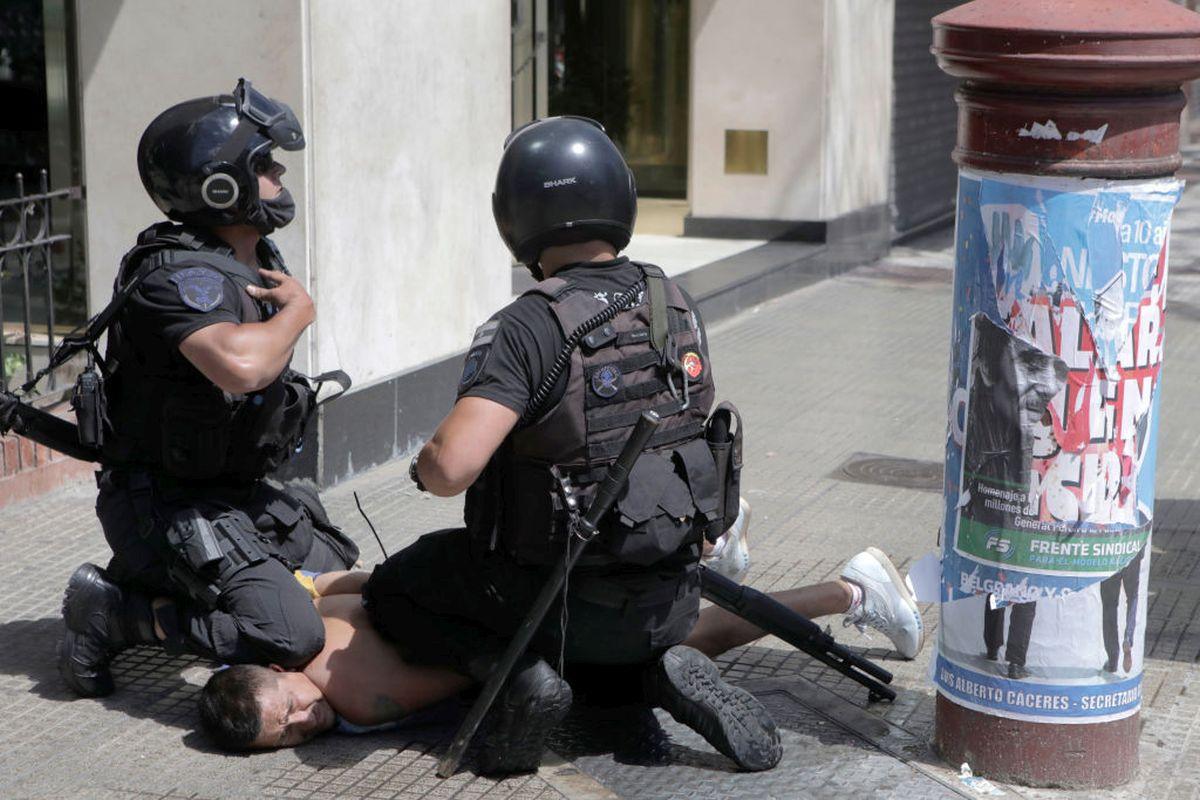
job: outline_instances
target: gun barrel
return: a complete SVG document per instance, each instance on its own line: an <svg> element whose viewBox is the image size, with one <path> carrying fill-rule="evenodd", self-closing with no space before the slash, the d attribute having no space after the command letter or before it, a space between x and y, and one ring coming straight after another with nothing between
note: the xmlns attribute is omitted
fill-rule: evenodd
<svg viewBox="0 0 1200 800"><path fill-rule="evenodd" d="M879 696L894 700L895 692L882 684L892 683L893 674L840 645L815 623L756 589L738 584L726 577L702 566L701 586L703 597L785 641L860 683Z"/></svg>

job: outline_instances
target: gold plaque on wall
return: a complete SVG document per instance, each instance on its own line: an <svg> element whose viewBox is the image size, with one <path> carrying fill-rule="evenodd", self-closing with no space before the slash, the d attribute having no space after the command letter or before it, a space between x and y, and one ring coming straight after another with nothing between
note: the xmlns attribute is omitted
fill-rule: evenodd
<svg viewBox="0 0 1200 800"><path fill-rule="evenodd" d="M734 130L726 129L725 134L725 174L753 174L766 175L768 170L768 132L764 130Z"/></svg>

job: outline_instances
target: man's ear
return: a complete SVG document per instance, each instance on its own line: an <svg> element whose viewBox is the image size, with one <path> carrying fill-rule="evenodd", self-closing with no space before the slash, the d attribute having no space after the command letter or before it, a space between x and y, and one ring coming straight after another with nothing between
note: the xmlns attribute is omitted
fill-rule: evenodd
<svg viewBox="0 0 1200 800"><path fill-rule="evenodd" d="M275 664L269 664L268 667L270 670L281 673L289 671L279 665Z"/></svg>

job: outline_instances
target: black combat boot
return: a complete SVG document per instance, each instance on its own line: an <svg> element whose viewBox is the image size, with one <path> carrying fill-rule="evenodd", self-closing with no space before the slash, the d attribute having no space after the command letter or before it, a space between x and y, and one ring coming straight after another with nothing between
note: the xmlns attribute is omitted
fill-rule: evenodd
<svg viewBox="0 0 1200 800"><path fill-rule="evenodd" d="M110 694L115 689L108 665L112 657L125 648L135 644L156 642L149 598L130 592L125 592L98 567L84 562L71 576L63 599L62 612L67 629L58 651L58 666L61 677L75 693L84 697L98 697Z"/></svg>
<svg viewBox="0 0 1200 800"><path fill-rule="evenodd" d="M752 695L723 681L715 664L702 653L688 646L678 645L669 649L642 675L646 701L664 709L676 720L697 732L714 747L747 771L760 771L772 768L780 761L782 750L777 727L766 708Z"/></svg>
<svg viewBox="0 0 1200 800"><path fill-rule="evenodd" d="M480 737L482 744L479 768L482 775L507 774L536 771L539 766L547 737L568 713L572 702L572 692L569 685L541 658L528 654L519 660L483 722ZM496 659L492 657L477 660L470 668L471 675L482 682L486 680Z"/></svg>

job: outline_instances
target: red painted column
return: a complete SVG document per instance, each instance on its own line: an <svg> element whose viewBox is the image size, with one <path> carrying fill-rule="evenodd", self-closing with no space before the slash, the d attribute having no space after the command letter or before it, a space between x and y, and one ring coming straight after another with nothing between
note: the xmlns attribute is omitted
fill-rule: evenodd
<svg viewBox="0 0 1200 800"><path fill-rule="evenodd" d="M963 81L957 92L958 140L953 159L974 184L1012 185L1029 192L1072 193L1075 178L1081 192L1119 191L1139 183L1172 176L1181 165L1179 147L1182 83L1200 77L1200 16L1166 0L976 0L935 17L933 50L941 69ZM954 766L967 761L976 774L1020 784L1077 788L1111 786L1131 780L1138 765L1139 716L1136 710L1121 718L1090 723L1083 714L1069 722L1033 721L987 713L988 699L1025 686L1038 687L1053 681L1016 670L988 666L996 661L996 645L988 643L988 655L962 650L961 662L974 659L976 673L958 671L949 663L938 684L935 740L940 754ZM948 521L968 502L966 493L952 497L948 488ZM964 270L963 197L960 187L959 273ZM1038 603L1037 616L1025 625L1048 625L1053 611ZM1131 669L1118 666L1104 674L1097 664L1093 674L1116 681ZM966 685L961 695L942 689L957 678ZM947 587L966 586L958 574L943 576ZM960 676L986 673L995 680L973 683ZM999 631L1005 631L1005 607L1000 604ZM970 624L980 626L984 612L981 608ZM1004 554L1008 557L1009 540L998 538ZM1015 613L1009 609L1009 648ZM981 200L971 213L983 215ZM1012 251L1001 270L1011 267ZM1002 556L995 556L1002 578ZM988 332L977 325L975 337ZM1157 268L1165 276L1165 259Z"/></svg>

